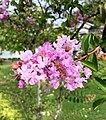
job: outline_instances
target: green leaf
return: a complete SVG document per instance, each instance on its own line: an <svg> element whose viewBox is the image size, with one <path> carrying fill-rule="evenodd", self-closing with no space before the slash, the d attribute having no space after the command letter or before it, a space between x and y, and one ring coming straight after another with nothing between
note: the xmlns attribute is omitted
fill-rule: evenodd
<svg viewBox="0 0 106 120"><path fill-rule="evenodd" d="M106 84L105 79L102 79L98 77L95 77L94 83L95 82L105 93L106 91Z"/></svg>
<svg viewBox="0 0 106 120"><path fill-rule="evenodd" d="M74 3L74 4L78 4L78 0L75 0Z"/></svg>
<svg viewBox="0 0 106 120"><path fill-rule="evenodd" d="M103 47L101 48L106 47L106 40L104 40L104 41L100 43L100 46Z"/></svg>
<svg viewBox="0 0 106 120"><path fill-rule="evenodd" d="M99 106L105 102L106 102L106 96L102 97L94 102L93 105L93 109L95 109Z"/></svg>
<svg viewBox="0 0 106 120"><path fill-rule="evenodd" d="M87 51L88 52L89 45L88 41L89 43L89 35L85 35L82 40L82 49L86 55Z"/></svg>
<svg viewBox="0 0 106 120"><path fill-rule="evenodd" d="M93 39L93 36L91 34L90 39L90 44L91 48L95 48L96 47L95 43Z"/></svg>
<svg viewBox="0 0 106 120"><path fill-rule="evenodd" d="M86 55L86 53L87 53L89 48L94 48L92 49L97 48L95 47L99 45L99 39L97 38L91 33L92 34L88 34L83 37L82 42L82 49Z"/></svg>
<svg viewBox="0 0 106 120"><path fill-rule="evenodd" d="M12 0L11 2L11 6L12 5L17 7L18 4L17 3L15 0Z"/></svg>
<svg viewBox="0 0 106 120"><path fill-rule="evenodd" d="M93 63L97 68L98 71L98 62L96 54L95 53L89 56L89 61Z"/></svg>
<svg viewBox="0 0 106 120"><path fill-rule="evenodd" d="M89 36L89 39L91 48L94 48L99 45L99 39L97 38L91 33Z"/></svg>
<svg viewBox="0 0 106 120"><path fill-rule="evenodd" d="M97 47L98 44L99 46L99 39L95 36L93 34L93 39Z"/></svg>
<svg viewBox="0 0 106 120"><path fill-rule="evenodd" d="M92 59L93 64L94 63L97 68L98 71L98 62L96 54L94 52Z"/></svg>
<svg viewBox="0 0 106 120"><path fill-rule="evenodd" d="M102 40L106 42L106 26L105 24L104 29L102 35Z"/></svg>
<svg viewBox="0 0 106 120"><path fill-rule="evenodd" d="M67 3L65 4L64 5L64 9L67 10L70 8L70 5L72 8L71 3L69 0L64 1Z"/></svg>
<svg viewBox="0 0 106 120"><path fill-rule="evenodd" d="M96 71L98 70L97 64L96 66L93 62L82 60L81 59L82 64L87 67L88 67L93 70Z"/></svg>

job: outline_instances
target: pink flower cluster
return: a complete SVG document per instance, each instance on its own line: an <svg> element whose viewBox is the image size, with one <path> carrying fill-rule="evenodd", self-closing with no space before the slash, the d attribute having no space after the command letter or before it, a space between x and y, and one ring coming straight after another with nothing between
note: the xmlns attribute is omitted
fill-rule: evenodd
<svg viewBox="0 0 106 120"><path fill-rule="evenodd" d="M2 7L0 7L0 19L1 21L6 20L7 20L9 16L9 12L7 10L8 7L7 7L9 3L9 0L2 0Z"/></svg>
<svg viewBox="0 0 106 120"><path fill-rule="evenodd" d="M26 2L31 2L32 4L32 0L26 0Z"/></svg>
<svg viewBox="0 0 106 120"><path fill-rule="evenodd" d="M36 20L30 17L26 17L28 18L26 19L28 23L29 22L31 24L33 24L35 21Z"/></svg>
<svg viewBox="0 0 106 120"><path fill-rule="evenodd" d="M21 60L17 62L17 66L18 66L15 71L20 77L19 84L19 88L22 88L27 85L37 85L39 81L45 82L47 83L46 90L52 87L55 89L56 89L60 86L58 85L63 85L66 89L72 91L76 89L77 88L82 88L83 86L83 82L87 82L87 79L89 79L92 73L92 71L88 68L84 67L80 61L76 61L74 60L77 55L73 52L75 51L79 51L81 48L81 43L79 43L76 39L74 40L70 40L70 37L65 35L59 38L52 44L48 42L45 43L41 46L40 46L34 54L29 50L26 51L21 53L20 58Z"/></svg>
<svg viewBox="0 0 106 120"><path fill-rule="evenodd" d="M75 27L79 22L84 20L84 18L81 14L79 9L77 8L76 8L73 14L74 14L74 20L72 17L72 20L70 22L70 27Z"/></svg>

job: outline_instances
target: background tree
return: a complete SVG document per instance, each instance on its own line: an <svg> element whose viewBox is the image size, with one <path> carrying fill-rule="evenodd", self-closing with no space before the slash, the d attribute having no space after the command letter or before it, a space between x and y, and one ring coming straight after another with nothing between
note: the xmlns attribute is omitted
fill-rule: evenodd
<svg viewBox="0 0 106 120"><path fill-rule="evenodd" d="M14 11L11 11L9 16L7 17L9 18L4 21L2 19L0 23L1 24L1 28L0 26L1 31L0 33L2 37L0 38L1 48L13 51L18 50L18 51L27 49L31 49L34 50L34 48L46 41L54 41L59 35L64 34L70 35L72 38L73 39L78 34L80 29L83 27L87 20L94 24L98 26L101 24L98 22L95 23L97 17L94 16L98 14L97 9L100 2L101 4L100 0L99 2L94 1L93 4L90 4L86 3L83 5L79 4L79 1L77 0L70 0L72 1L66 0L55 1L50 0L36 1L39 3L37 3L33 1L24 0L20 0L18 4L15 0L12 0L9 4L9 5L14 6ZM76 18L75 17L75 15L73 13L73 9L77 7L80 11L80 15L79 16L83 18L83 22L81 27L80 28L76 28L74 29L75 31L74 32L70 32L70 27L72 26L71 20ZM57 24L60 24L61 19L63 21L61 25L56 27L54 27L55 22L57 21ZM74 22L76 21L76 25L77 23L76 19ZM41 3L43 2L44 4Z"/></svg>

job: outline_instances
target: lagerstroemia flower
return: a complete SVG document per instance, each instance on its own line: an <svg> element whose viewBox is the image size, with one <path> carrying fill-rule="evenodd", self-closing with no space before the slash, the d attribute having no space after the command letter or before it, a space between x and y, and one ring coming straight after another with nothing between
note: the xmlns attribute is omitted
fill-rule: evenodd
<svg viewBox="0 0 106 120"><path fill-rule="evenodd" d="M0 8L0 19L1 21L6 20L7 20L9 16L9 12L7 10L9 2L9 0L2 0L2 6Z"/></svg>
<svg viewBox="0 0 106 120"><path fill-rule="evenodd" d="M80 12L79 8L75 7L73 10L73 13L76 14L80 14Z"/></svg>
<svg viewBox="0 0 106 120"><path fill-rule="evenodd" d="M23 88L25 85L25 83L21 80L20 79L18 85L19 83L19 88Z"/></svg>
<svg viewBox="0 0 106 120"><path fill-rule="evenodd" d="M33 55L32 51L30 50L25 51L27 52L21 52L20 59L24 61L29 61Z"/></svg>
<svg viewBox="0 0 106 120"><path fill-rule="evenodd" d="M32 4L32 0L26 0L26 2L31 2Z"/></svg>
<svg viewBox="0 0 106 120"><path fill-rule="evenodd" d="M85 67L84 69L84 73L87 79L89 79L92 74L92 71L88 68Z"/></svg>
<svg viewBox="0 0 106 120"><path fill-rule="evenodd" d="M70 22L70 27L76 27L77 24L84 20L84 16L82 16L82 15L79 8L76 7L73 11L73 15L74 19L71 19Z"/></svg>
<svg viewBox="0 0 106 120"><path fill-rule="evenodd" d="M92 71L88 68L83 66L81 62L80 61L76 61L73 59L77 57L76 54L72 53L75 51L80 51L81 49L81 43L79 43L76 39L74 40L70 40L70 37L65 35L63 35L63 36L59 38L52 44L48 42L44 43L42 46L38 47L37 52L33 54L30 50L28 50L24 52L21 53L20 57L21 61L17 62L18 69L15 69L15 73L17 73L20 77L21 81L19 81L19 88L21 88L25 86L26 85L37 85L39 81L46 82L47 84L46 88L48 88L52 87L55 89L57 89L61 83L66 89L71 91L76 89L77 88L82 88L83 86L83 82L87 82L87 81L90 77L92 73Z"/></svg>
<svg viewBox="0 0 106 120"><path fill-rule="evenodd" d="M26 17L28 18L26 19L29 23L33 24L35 21L36 20L30 17Z"/></svg>
<svg viewBox="0 0 106 120"><path fill-rule="evenodd" d="M8 4L9 4L9 0L2 0L2 8L5 9L6 9Z"/></svg>

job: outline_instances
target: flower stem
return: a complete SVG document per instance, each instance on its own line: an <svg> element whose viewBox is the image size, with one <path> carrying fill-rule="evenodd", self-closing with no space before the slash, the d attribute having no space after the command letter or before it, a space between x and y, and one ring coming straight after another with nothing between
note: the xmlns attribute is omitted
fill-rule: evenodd
<svg viewBox="0 0 106 120"><path fill-rule="evenodd" d="M35 120L42 120L42 116L41 111L42 107L41 109L42 104L41 93L42 92L41 89L41 84L39 80L38 85L38 102L37 115L37 119Z"/></svg>
<svg viewBox="0 0 106 120"><path fill-rule="evenodd" d="M60 93L58 97L58 104L57 108L56 113L53 120L58 120L58 118L60 114L60 113L62 110L62 90L64 89L60 88Z"/></svg>

